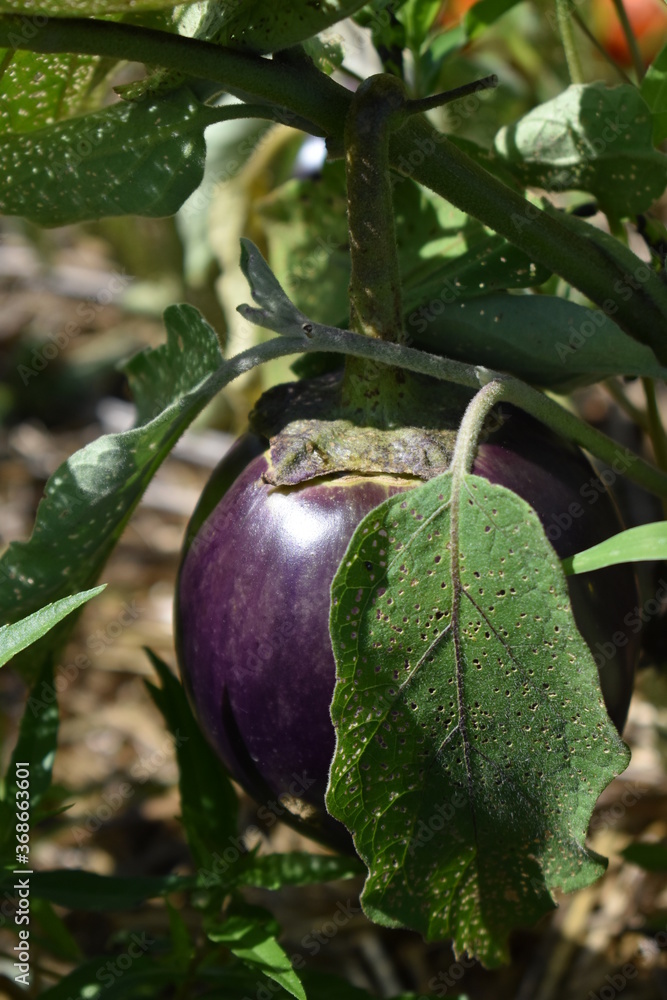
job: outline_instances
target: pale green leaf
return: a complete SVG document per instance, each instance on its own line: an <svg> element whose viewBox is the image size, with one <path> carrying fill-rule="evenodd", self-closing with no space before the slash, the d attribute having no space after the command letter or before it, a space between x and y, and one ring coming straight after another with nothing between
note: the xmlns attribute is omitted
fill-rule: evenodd
<svg viewBox="0 0 667 1000"><path fill-rule="evenodd" d="M630 562L663 560L667 558L667 522L662 521L633 527L617 534L606 540L563 561L564 570L568 575L583 573L613 565Z"/></svg>
<svg viewBox="0 0 667 1000"><path fill-rule="evenodd" d="M18 653L42 637L70 613L104 590L106 583L93 589L69 596L52 603L20 621L0 627L0 667L6 664Z"/></svg>

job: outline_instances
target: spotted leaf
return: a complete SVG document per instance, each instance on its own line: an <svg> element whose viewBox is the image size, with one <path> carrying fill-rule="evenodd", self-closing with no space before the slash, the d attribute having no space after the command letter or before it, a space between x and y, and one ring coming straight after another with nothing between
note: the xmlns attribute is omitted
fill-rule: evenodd
<svg viewBox="0 0 667 1000"><path fill-rule="evenodd" d="M533 509L512 492L471 474L449 472L411 492L388 500L360 523L332 585L332 630L338 678L331 712L338 738L327 798L328 810L347 825L369 870L361 902L370 918L385 925L408 925L431 939L452 936L457 954L466 951L491 967L507 960L510 929L535 921L554 906L553 889L574 890L599 877L606 863L585 846L586 829L599 792L627 765L627 750L607 717L592 655L575 627L564 574Z"/></svg>

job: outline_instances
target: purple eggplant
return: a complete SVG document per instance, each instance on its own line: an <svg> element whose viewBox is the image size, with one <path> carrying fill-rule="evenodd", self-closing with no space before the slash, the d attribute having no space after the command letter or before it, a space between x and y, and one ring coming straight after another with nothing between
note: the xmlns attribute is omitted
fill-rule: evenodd
<svg viewBox="0 0 667 1000"><path fill-rule="evenodd" d="M187 534L177 587L175 618L178 656L185 687L201 726L235 780L267 810L336 848L351 849L348 832L325 811L324 798L335 741L329 709L334 687L335 667L328 629L330 585L358 521L386 498L417 484L404 477L341 474L310 480L297 486L275 487L264 482L267 442L252 432L243 436L218 466L204 492ZM582 453L515 409L480 446L473 471L513 490L534 507L561 559L623 529L613 501L605 490L591 488L594 472ZM610 641L623 619L639 601L632 569L621 566L568 579L575 617L598 662L602 689L609 715L620 731L627 716L639 639L632 633L623 646Z"/></svg>

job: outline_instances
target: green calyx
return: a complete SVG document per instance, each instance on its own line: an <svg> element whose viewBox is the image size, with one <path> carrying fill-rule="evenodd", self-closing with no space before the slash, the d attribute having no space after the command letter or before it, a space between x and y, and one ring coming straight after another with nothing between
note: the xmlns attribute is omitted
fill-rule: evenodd
<svg viewBox="0 0 667 1000"><path fill-rule="evenodd" d="M444 383L386 366L372 378L372 370L362 363L357 374L348 367L344 378L338 373L275 387L262 396L251 416L251 428L270 440L270 461L265 480L275 486L293 486L315 478L336 473L369 475L388 474L428 480L449 469L462 413L471 395L469 389L450 383Z"/></svg>

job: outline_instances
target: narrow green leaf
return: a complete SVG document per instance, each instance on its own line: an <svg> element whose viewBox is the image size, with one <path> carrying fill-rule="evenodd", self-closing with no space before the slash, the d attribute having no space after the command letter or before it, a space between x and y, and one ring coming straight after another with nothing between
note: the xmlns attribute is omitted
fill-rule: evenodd
<svg viewBox="0 0 667 1000"><path fill-rule="evenodd" d="M148 655L161 681L161 688L147 684L150 694L163 715L174 738L179 770L179 785L183 818L190 845L198 865L208 867L212 859L223 854L226 847L235 843L237 832L238 799L219 758L205 739L191 711L184 689L166 664L148 649ZM248 856L242 854L238 860L242 863ZM231 870L230 881L235 873Z"/></svg>
<svg viewBox="0 0 667 1000"><path fill-rule="evenodd" d="M242 913L230 915L223 924L211 926L207 931L208 938L217 943L225 944L233 954L246 963L256 968L279 985L298 1000L307 1000L306 993L298 975L294 970L290 959L277 940L271 924L266 922L260 914Z"/></svg>
<svg viewBox="0 0 667 1000"><path fill-rule="evenodd" d="M627 85L610 88L601 83L572 85L557 97L533 109L519 121L500 130L495 138L495 148L523 183L553 191L580 190L591 192L599 201L602 209L616 218L632 216L649 208L663 193L667 184L667 157L653 148L653 122L650 110L636 87Z"/></svg>
<svg viewBox="0 0 667 1000"><path fill-rule="evenodd" d="M662 521L633 527L617 534L606 540L562 561L564 572L569 575L582 573L622 563L659 560L667 558L667 521Z"/></svg>
<svg viewBox="0 0 667 1000"><path fill-rule="evenodd" d="M512 928L533 922L552 908L555 887L568 891L587 885L601 874L606 862L585 847L586 834L595 801L605 786L627 765L628 752L606 714L593 655L575 627L564 574L533 510L515 494L474 475L449 472L404 495L386 501L359 524L333 583L331 629L338 679L331 712L338 738L327 797L327 809L353 832L357 850L369 869L361 903L370 919L391 926L404 924L432 939L453 936L456 954L466 951L491 967L508 960L508 937Z"/></svg>
<svg viewBox="0 0 667 1000"><path fill-rule="evenodd" d="M76 940L61 917L55 911L51 903L35 896L31 901L31 919L33 918L41 930L43 939L51 953L69 962L81 963L83 956Z"/></svg>
<svg viewBox="0 0 667 1000"><path fill-rule="evenodd" d="M409 314L405 327L418 346L454 359L507 372L529 383L561 391L568 391L577 386L591 384L613 375L638 375L666 378L667 369L660 365L651 349L628 336L602 311L588 308L558 297L542 295L514 295L501 292L475 298L456 301L456 285L450 280L441 286L441 294L428 299ZM615 313L610 302L610 316Z"/></svg>
<svg viewBox="0 0 667 1000"><path fill-rule="evenodd" d="M95 112L46 126L36 131L7 134L0 138L0 167L11 182L4 185L0 198L0 212L22 216L42 226L57 226L89 219L130 214L154 217L173 215L202 181L206 148L204 132L207 125L224 117L224 111L201 105L186 87L167 95L138 102L120 102Z"/></svg>
<svg viewBox="0 0 667 1000"><path fill-rule="evenodd" d="M150 899L171 893L196 888L196 877L171 875L150 877L130 878L105 876L77 869L63 869L61 870L37 871L30 876L31 895L71 909L97 911L133 909ZM6 872L0 879L0 888L10 893L17 876Z"/></svg>
<svg viewBox="0 0 667 1000"><path fill-rule="evenodd" d="M657 147L667 136L667 42L663 47L649 67L640 87L641 96L651 110L653 118L653 142Z"/></svg>
<svg viewBox="0 0 667 1000"><path fill-rule="evenodd" d="M18 653L39 639L74 610L99 594L107 586L104 584L90 590L64 598L47 606L18 622L0 627L0 668L8 662Z"/></svg>

